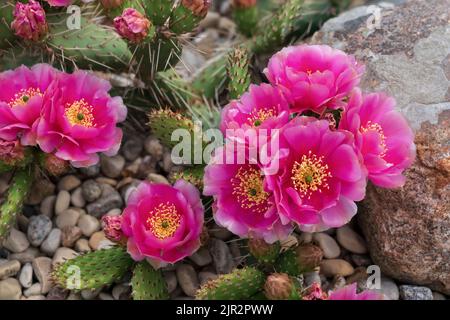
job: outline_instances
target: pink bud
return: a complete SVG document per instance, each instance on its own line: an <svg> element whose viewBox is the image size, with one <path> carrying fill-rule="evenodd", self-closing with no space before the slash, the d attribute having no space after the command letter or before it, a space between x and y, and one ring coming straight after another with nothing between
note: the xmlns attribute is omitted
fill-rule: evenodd
<svg viewBox="0 0 450 320"><path fill-rule="evenodd" d="M71 4L72 2L72 0L44 0L47 1L51 6L60 7L67 6Z"/></svg>
<svg viewBox="0 0 450 320"><path fill-rule="evenodd" d="M128 8L123 11L122 15L114 19L114 25L118 33L123 37L134 43L139 43L145 39L148 35L150 29L152 25L150 21L146 17L136 10L131 8Z"/></svg>
<svg viewBox="0 0 450 320"><path fill-rule="evenodd" d="M181 4L186 8L193 12L196 16L202 17L206 16L208 10L210 6L211 2L210 0L182 0Z"/></svg>
<svg viewBox="0 0 450 320"><path fill-rule="evenodd" d="M0 161L8 165L15 165L23 160L24 160L25 156L24 148L19 142L19 140L8 141L1 139L0 140Z"/></svg>
<svg viewBox="0 0 450 320"><path fill-rule="evenodd" d="M41 6L40 3L34 0L30 0L28 4L17 2L15 7L14 14L14 19L11 26L17 36L27 40L37 41L47 34L48 30L48 25L46 20L46 16L45 12Z"/></svg>
<svg viewBox="0 0 450 320"><path fill-rule="evenodd" d="M121 228L122 222L122 216L106 216L106 215L102 217L102 221L104 226L103 228L106 238L114 242L118 242L122 243L125 238Z"/></svg>

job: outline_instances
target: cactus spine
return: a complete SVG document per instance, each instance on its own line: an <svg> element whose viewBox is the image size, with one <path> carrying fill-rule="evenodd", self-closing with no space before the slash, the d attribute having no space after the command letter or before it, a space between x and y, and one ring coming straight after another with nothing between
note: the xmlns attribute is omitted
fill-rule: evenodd
<svg viewBox="0 0 450 320"><path fill-rule="evenodd" d="M169 298L166 284L164 279L160 270L155 270L148 262L144 260L136 265L133 272L133 276L131 281L132 287L132 295L134 300L164 300Z"/></svg>
<svg viewBox="0 0 450 320"><path fill-rule="evenodd" d="M203 285L197 292L196 299L201 300L232 300L249 299L260 291L264 285L265 277L263 272L253 267L246 267L242 269L236 269L229 274L222 275L218 278L210 281Z"/></svg>
<svg viewBox="0 0 450 320"><path fill-rule="evenodd" d="M132 266L134 262L124 248L120 247L112 247L112 248L95 251L69 260L63 263L56 265L52 273L52 278L54 283L63 288L72 290L97 289L110 284L120 279Z"/></svg>
<svg viewBox="0 0 450 320"><path fill-rule="evenodd" d="M0 210L0 242L8 235L11 227L12 227L16 220L17 215L21 212L22 206L31 185L32 179L29 167L25 167L16 171L13 179L8 191L7 197L5 202L1 205Z"/></svg>

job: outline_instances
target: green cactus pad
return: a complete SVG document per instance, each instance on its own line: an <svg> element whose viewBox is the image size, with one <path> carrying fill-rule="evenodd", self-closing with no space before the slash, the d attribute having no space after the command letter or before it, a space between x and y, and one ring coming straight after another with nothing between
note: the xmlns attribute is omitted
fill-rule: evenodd
<svg viewBox="0 0 450 320"><path fill-rule="evenodd" d="M27 195L31 185L32 180L32 176L28 167L19 170L15 172L13 179L9 187L8 193L5 201L0 207L0 242L8 236L10 229L14 224L16 220L17 215L21 212L24 201Z"/></svg>
<svg viewBox="0 0 450 320"><path fill-rule="evenodd" d="M246 267L242 269L236 269L229 274L221 275L218 279L211 280L202 286L197 292L196 299L201 300L231 300L250 299L262 289L265 281L265 276L263 272L253 267Z"/></svg>
<svg viewBox="0 0 450 320"><path fill-rule="evenodd" d="M289 0L284 4L283 4L276 14L271 19L269 23L261 28L261 32L255 37L252 49L254 53L263 53L270 52L283 45L287 37L293 30L297 20L301 13L301 7L304 0Z"/></svg>
<svg viewBox="0 0 450 320"><path fill-rule="evenodd" d="M297 259L297 255L294 249L289 249L281 254L274 265L274 268L276 272L281 273L285 273L289 275L294 277L298 276L302 272L301 268L298 263Z"/></svg>
<svg viewBox="0 0 450 320"><path fill-rule="evenodd" d="M120 279L132 266L134 262L123 247L112 247L112 248L91 252L66 261L66 262L56 265L52 273L52 278L54 283L63 288L77 291L85 289L97 289L110 284Z"/></svg>
<svg viewBox="0 0 450 320"><path fill-rule="evenodd" d="M244 48L235 48L229 55L228 59L227 72L229 80L228 86L229 98L232 99L236 99L240 97L248 88L250 84L251 79L249 69L249 59L247 50Z"/></svg>
<svg viewBox="0 0 450 320"><path fill-rule="evenodd" d="M13 20L13 14L14 4L9 1L5 3L0 4L0 48L6 48L11 47L12 43L15 38L14 34L10 27Z"/></svg>
<svg viewBox="0 0 450 320"><path fill-rule="evenodd" d="M179 164L203 164L203 154L204 144L201 132L201 128L195 124L192 120L184 116L180 113L171 111L170 109L161 109L159 110L154 110L149 113L149 120L148 125L155 136L160 140L162 144L171 149L175 147L180 148L176 150L174 148L172 151L181 158ZM172 141L172 133L176 130L180 135L174 136L174 141ZM186 145L190 143L190 146Z"/></svg>
<svg viewBox="0 0 450 320"><path fill-rule="evenodd" d="M198 165L199 166L188 167L184 167L182 171L173 173L169 177L169 181L174 184L177 180L181 179L185 180L189 182L195 186L200 190L204 189L203 188L203 186L204 166Z"/></svg>
<svg viewBox="0 0 450 320"><path fill-rule="evenodd" d="M155 25L162 26L167 20L171 14L174 1L170 0L142 0L145 10L146 15L151 21Z"/></svg>
<svg viewBox="0 0 450 320"><path fill-rule="evenodd" d="M194 29L199 23L203 18L202 16L195 15L192 11L184 6L181 2L172 12L170 18L169 27L171 31L177 34L181 34L193 31Z"/></svg>
<svg viewBox="0 0 450 320"><path fill-rule="evenodd" d="M133 272L133 276L131 281L132 289L132 295L134 300L165 300L169 298L166 282L165 281L160 270L155 270L149 263L144 260L136 265Z"/></svg>
<svg viewBox="0 0 450 320"><path fill-rule="evenodd" d="M226 87L228 78L226 69L227 61L227 56L228 52L224 52L223 54L218 56L212 60L195 74L193 78L192 85L193 89L201 95L209 99L213 99Z"/></svg>
<svg viewBox="0 0 450 320"><path fill-rule="evenodd" d="M110 27L99 25L85 18L81 18L81 29L68 29L66 23L67 15L55 15L48 18L50 33L46 41L49 50L53 51L56 59L67 65L75 65L80 68L89 69L102 69L123 70L128 69L132 56L125 41L116 33Z"/></svg>
<svg viewBox="0 0 450 320"><path fill-rule="evenodd" d="M260 19L259 11L257 6L253 6L248 8L233 8L233 17L239 31L246 36L249 37L253 36L257 30L257 25Z"/></svg>

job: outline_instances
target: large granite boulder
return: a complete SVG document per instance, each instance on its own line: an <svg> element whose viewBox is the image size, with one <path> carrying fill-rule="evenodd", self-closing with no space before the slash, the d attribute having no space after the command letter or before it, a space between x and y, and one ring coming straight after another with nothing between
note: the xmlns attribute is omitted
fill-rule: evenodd
<svg viewBox="0 0 450 320"><path fill-rule="evenodd" d="M450 87L450 0L412 0L399 1L355 8L326 23L314 36L311 42L328 44L354 55L366 65L366 74L361 84L365 91L386 91L397 99L398 109L409 121L416 132L417 160L406 173L407 181L403 188L395 190L382 189L370 185L359 214L359 223L368 242L372 258L381 268L384 273L401 281L424 285L450 295Z"/></svg>

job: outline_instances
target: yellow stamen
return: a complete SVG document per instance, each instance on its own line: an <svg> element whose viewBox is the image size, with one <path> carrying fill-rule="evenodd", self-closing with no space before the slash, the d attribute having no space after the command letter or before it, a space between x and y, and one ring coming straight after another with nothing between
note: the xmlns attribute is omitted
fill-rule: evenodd
<svg viewBox="0 0 450 320"><path fill-rule="evenodd" d="M308 155L303 155L300 162L295 162L292 168L292 174L291 179L295 189L299 192L301 197L307 197L309 200L311 196L315 191L322 192L323 188L330 189L327 180L332 177L327 164L323 162L324 156L318 157L310 151L309 151Z"/></svg>
<svg viewBox="0 0 450 320"><path fill-rule="evenodd" d="M161 240L165 239L174 235L180 225L180 216L175 206L168 202L166 203L161 203L151 211L150 210L149 216L146 222L147 223L147 227L152 233L156 237Z"/></svg>
<svg viewBox="0 0 450 320"><path fill-rule="evenodd" d="M275 117L277 114L276 110L273 108L267 108L269 109L265 109L255 110L251 112L247 120L253 127L257 127L261 125L265 120Z"/></svg>
<svg viewBox="0 0 450 320"><path fill-rule="evenodd" d="M95 126L93 112L93 107L87 103L84 99L76 101L72 103L67 103L65 111L65 115L71 125L80 125L86 127L91 127Z"/></svg>
<svg viewBox="0 0 450 320"><path fill-rule="evenodd" d="M269 193L265 192L263 186L263 176L260 170L253 168L248 168L240 167L234 178L231 179L231 184L233 188L232 194L235 195L242 208L247 209L252 209L259 213L263 213L267 211L270 205L268 204Z"/></svg>
<svg viewBox="0 0 450 320"><path fill-rule="evenodd" d="M24 106L32 97L37 96L43 96L39 88L30 88L26 89L23 89L18 92L14 96L8 104L11 108L19 106Z"/></svg>
<svg viewBox="0 0 450 320"><path fill-rule="evenodd" d="M383 157L385 156L387 151L386 138L383 131L382 127L377 123L373 123L370 121L368 121L365 127L361 127L360 130L361 133L365 133L370 131L374 132L373 131L378 133L380 137L380 146L382 150L380 156Z"/></svg>

